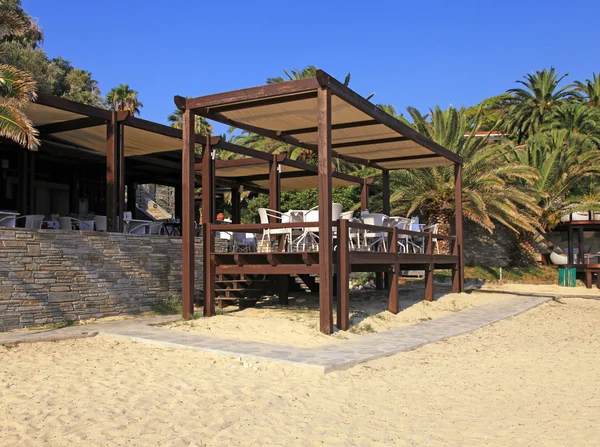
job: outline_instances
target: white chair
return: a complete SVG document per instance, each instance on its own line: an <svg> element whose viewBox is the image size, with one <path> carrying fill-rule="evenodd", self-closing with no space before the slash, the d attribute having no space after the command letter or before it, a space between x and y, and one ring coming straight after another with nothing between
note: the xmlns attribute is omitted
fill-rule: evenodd
<svg viewBox="0 0 600 447"><path fill-rule="evenodd" d="M43 215L27 215L25 216L21 216L16 218L16 220L23 219L25 219L25 223L24 228L29 229L41 229L43 221L45 216Z"/></svg>
<svg viewBox="0 0 600 447"><path fill-rule="evenodd" d="M589 213L586 211L579 211L581 212L576 212L572 213L572 221L588 221L589 219Z"/></svg>
<svg viewBox="0 0 600 447"><path fill-rule="evenodd" d="M364 238L365 248L369 251L375 250L376 251L387 251L387 232L366 230L364 234ZM369 225L382 227L388 216L378 213L371 214L366 214L362 216L364 224Z"/></svg>
<svg viewBox="0 0 600 447"><path fill-rule="evenodd" d="M107 230L107 216L103 216L97 215L98 216L94 216L95 230L95 231L102 232L106 232Z"/></svg>
<svg viewBox="0 0 600 447"><path fill-rule="evenodd" d="M550 253L550 259L553 265L567 265L568 263L568 255L564 254L560 254L553 251L553 252Z"/></svg>
<svg viewBox="0 0 600 447"><path fill-rule="evenodd" d="M349 230L350 244L350 250L360 250L361 242L360 244L361 235L362 233L360 229L350 228ZM343 220L354 221L353 216L355 211L349 211L341 213L339 220ZM335 227L334 230L338 230Z"/></svg>
<svg viewBox="0 0 600 447"><path fill-rule="evenodd" d="M154 221L156 222L152 222L148 223L148 234L153 235L161 235L165 234L165 230L164 223L163 221Z"/></svg>
<svg viewBox="0 0 600 447"><path fill-rule="evenodd" d="M72 218L62 216L58 218L59 225L61 230L65 230L69 231L73 230Z"/></svg>
<svg viewBox="0 0 600 447"><path fill-rule="evenodd" d="M146 230L148 226L149 222L128 222L128 227L126 231L127 234L146 234Z"/></svg>
<svg viewBox="0 0 600 447"><path fill-rule="evenodd" d="M252 233L248 233L234 232L232 240L232 251L235 252L242 253L257 252L257 243L255 235Z"/></svg>
<svg viewBox="0 0 600 447"><path fill-rule="evenodd" d="M16 227L16 222L17 216L15 215L0 215L0 227Z"/></svg>
<svg viewBox="0 0 600 447"><path fill-rule="evenodd" d="M271 236L277 236L284 235L283 248L284 251L287 243L291 245L292 237L292 228L284 228L280 229L264 229L260 248L264 250L265 244L270 248ZM273 218L278 223L286 223L290 221L290 214L282 213L278 211L265 208L259 208L258 211L261 224L267 224L271 223L269 218Z"/></svg>
<svg viewBox="0 0 600 447"><path fill-rule="evenodd" d="M439 224L432 224L434 225L426 226L423 228L423 232L429 232L433 234L439 234ZM439 255L439 248L438 239L434 237L432 237L432 245L435 253ZM423 246L423 250L424 252L424 248Z"/></svg>

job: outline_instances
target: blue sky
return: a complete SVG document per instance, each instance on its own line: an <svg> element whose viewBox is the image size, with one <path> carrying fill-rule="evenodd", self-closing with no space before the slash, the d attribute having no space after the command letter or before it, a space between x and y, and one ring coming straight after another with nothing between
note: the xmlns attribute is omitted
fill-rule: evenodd
<svg viewBox="0 0 600 447"><path fill-rule="evenodd" d="M448 1L409 2L405 1L280 1L243 0L215 1L174 0L170 2L154 0L106 0L99 2L76 0L22 0L25 10L38 19L45 32L44 48L51 58L60 55L78 67L92 72L104 94L112 87L125 82L138 92L144 106L140 117L166 123L166 116L174 110L173 95L196 96L264 84L267 77L282 75L283 69L298 68L313 64L341 80L348 72L352 73L351 87L363 96L375 92L374 102L394 104L401 112L409 104L423 110L438 104L443 107L475 104L487 97L504 92L525 74L549 66L570 74L569 79L584 79L600 71L596 21L600 11L598 0L560 2L556 0Z"/></svg>

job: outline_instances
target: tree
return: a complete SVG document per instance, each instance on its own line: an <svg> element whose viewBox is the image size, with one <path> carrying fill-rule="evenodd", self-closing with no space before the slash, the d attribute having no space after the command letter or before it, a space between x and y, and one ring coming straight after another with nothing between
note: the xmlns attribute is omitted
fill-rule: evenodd
<svg viewBox="0 0 600 447"><path fill-rule="evenodd" d="M110 90L106 97L106 101L110 109L120 111L129 111L134 116L140 114L140 109L144 106L138 98L138 92L129 88L129 85L125 84L121 84L119 87L113 88Z"/></svg>
<svg viewBox="0 0 600 447"><path fill-rule="evenodd" d="M538 132L546 120L551 117L560 105L573 100L577 98L577 94L573 89L573 85L569 84L561 87L560 84L569 74L560 76L552 67L525 76L525 81L518 80L517 83L521 84L526 88L514 88L507 91L512 97L509 101L510 106L506 124L506 131L516 134L519 143L528 137Z"/></svg>
<svg viewBox="0 0 600 447"><path fill-rule="evenodd" d="M592 146L587 145L591 149L596 148L600 148L600 109L590 107L584 103L575 103L571 104L565 103L556 109L551 119L543 126L542 130L560 129L564 129L570 134L580 135L580 145L591 141Z"/></svg>
<svg viewBox="0 0 600 447"><path fill-rule="evenodd" d="M414 122L414 127L422 134L463 158L463 216L492 233L498 222L517 232L523 228L533 231L537 223L531 217L537 210L537 198L530 192L529 185L537 176L535 169L517 162L506 162L506 151L511 147L509 142L491 144L488 137L479 137L474 134L481 126L479 114L468 120L465 108L441 110L438 106L426 116L413 107L407 109ZM440 232L448 233L454 210L454 167L443 166L430 168L394 171L391 176L391 188L395 191L391 198L394 208L409 215L417 211L428 216L429 224L440 224Z"/></svg>
<svg viewBox="0 0 600 447"><path fill-rule="evenodd" d="M35 82L30 74L13 66L5 64L0 64L0 135L8 138L29 149L35 149L39 146L38 133L23 111L23 107L36 98L36 86ZM23 36L28 28L25 20L15 12L2 8L0 12L0 41L13 36Z"/></svg>
<svg viewBox="0 0 600 447"><path fill-rule="evenodd" d="M591 107L598 108L600 107L600 76L593 73L592 79L586 79L585 83L579 81L575 81L576 91L581 93L586 101Z"/></svg>
<svg viewBox="0 0 600 447"><path fill-rule="evenodd" d="M211 136L213 131L212 126L205 118L197 115L195 115L195 133L206 136ZM179 129L182 129L183 121L183 111L176 109L173 113L168 116L167 119L172 127Z"/></svg>
<svg viewBox="0 0 600 447"><path fill-rule="evenodd" d="M467 119L473 119L476 115L480 114L480 131L488 131L493 128L497 127L499 123L503 120L509 108L512 95L507 93L506 93L485 99L478 104L470 107L466 109L466 115Z"/></svg>

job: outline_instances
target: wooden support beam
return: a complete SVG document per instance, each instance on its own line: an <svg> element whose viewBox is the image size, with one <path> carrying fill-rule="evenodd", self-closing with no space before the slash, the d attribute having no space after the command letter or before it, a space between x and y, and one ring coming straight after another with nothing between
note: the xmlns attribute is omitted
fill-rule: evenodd
<svg viewBox="0 0 600 447"><path fill-rule="evenodd" d="M572 225L569 224L568 229L568 264L571 265L574 263L573 242L573 229Z"/></svg>
<svg viewBox="0 0 600 447"><path fill-rule="evenodd" d="M319 266L319 273L320 289L319 293L320 311L320 331L330 335L333 331L333 316L332 312L333 300L332 280L333 274L332 208L331 197L332 188L331 165L331 127L332 121L331 98L331 90L322 86L318 91L318 175L319 236L319 251L320 255Z"/></svg>
<svg viewBox="0 0 600 447"><path fill-rule="evenodd" d="M118 148L119 144L117 127L118 127L116 110L111 112L111 120L107 125L106 158L106 185L107 189L106 196L106 202L107 228L109 232L117 231L118 225L117 217L118 213L117 203L118 197Z"/></svg>
<svg viewBox="0 0 600 447"><path fill-rule="evenodd" d="M455 229L457 252L459 261L453 276L452 291L455 293L460 293L464 292L464 261L463 238L463 214L462 191L462 165L458 163L455 166Z"/></svg>
<svg viewBox="0 0 600 447"><path fill-rule="evenodd" d="M279 165L276 156L274 156L269 166L269 205L271 210L280 211L281 180L281 174L279 171ZM274 224L276 222L272 216L271 220Z"/></svg>
<svg viewBox="0 0 600 447"><path fill-rule="evenodd" d="M416 160L436 158L440 158L440 154L423 154L425 155L402 156L384 158L374 159L369 160L372 162L383 163L387 162L406 161L411 161Z"/></svg>
<svg viewBox="0 0 600 447"><path fill-rule="evenodd" d="M333 144L331 148L337 149L342 148L362 146L376 144L382 144L398 142L403 142L409 139L405 137L389 137L391 138L378 139L364 140L352 141L340 143ZM373 159L369 161L374 161Z"/></svg>
<svg viewBox="0 0 600 447"><path fill-rule="evenodd" d="M337 260L337 327L341 330L349 330L349 292L350 270L351 270L349 252L349 240L350 236L349 229L349 220L343 219L339 221Z"/></svg>
<svg viewBox="0 0 600 447"><path fill-rule="evenodd" d="M96 117L84 117L86 118L81 118L53 123L37 126L37 129L41 138L48 135L63 132L105 125L108 121L104 119Z"/></svg>
<svg viewBox="0 0 600 447"><path fill-rule="evenodd" d="M435 263L431 262L426 265L425 272L425 301L434 301L434 286L433 282L434 272L434 264ZM431 231L426 237L425 254L429 256L431 260L432 258L433 251L432 236Z"/></svg>
<svg viewBox="0 0 600 447"><path fill-rule="evenodd" d="M395 263L393 267L393 271L388 280L388 311L394 314L398 314L399 310L398 284L400 268L400 263ZM390 253L398 253L398 228L394 227L392 232L388 241Z"/></svg>
<svg viewBox="0 0 600 447"><path fill-rule="evenodd" d="M240 186L233 186L231 189L231 195L232 215L231 219L233 224L241 224L241 214L240 191Z"/></svg>
<svg viewBox="0 0 600 447"><path fill-rule="evenodd" d="M584 248L584 234L583 227L580 226L578 229L578 241L579 245L578 254L578 262L579 264L583 264L585 263L584 256L585 251Z"/></svg>
<svg viewBox="0 0 600 447"><path fill-rule="evenodd" d="M370 126L379 125L380 123L375 120L367 120L363 121L351 122L346 123L332 124L332 131L336 130L340 130L352 128L356 128ZM283 131L278 132L279 135L296 135L301 134L314 133L318 132L318 127L309 127L305 128L300 128Z"/></svg>
<svg viewBox="0 0 600 447"><path fill-rule="evenodd" d="M214 234L210 230L210 225L214 222L215 216L214 166L215 166L212 154L212 149L209 139L204 147L202 157L203 170L202 171L202 193L203 197L202 204L203 233L204 263L204 316L209 317L215 315L215 265L211 258L211 254L214 250Z"/></svg>
<svg viewBox="0 0 600 447"><path fill-rule="evenodd" d="M194 211L194 198L195 176L194 170L195 150L194 134L195 126L195 116L189 109L183 112L182 139L182 181L181 185L182 197L182 214L181 218L182 240L182 253L183 257L182 268L182 315L185 320L191 318L194 312L195 280L195 240ZM205 257L204 265L209 264L210 257ZM206 293L206 284L204 292Z"/></svg>
<svg viewBox="0 0 600 447"><path fill-rule="evenodd" d="M123 218L125 210L125 161L124 128L123 123L117 122L118 136L118 163L117 167L118 177L118 184L117 213L118 217L117 222L117 231L123 231Z"/></svg>

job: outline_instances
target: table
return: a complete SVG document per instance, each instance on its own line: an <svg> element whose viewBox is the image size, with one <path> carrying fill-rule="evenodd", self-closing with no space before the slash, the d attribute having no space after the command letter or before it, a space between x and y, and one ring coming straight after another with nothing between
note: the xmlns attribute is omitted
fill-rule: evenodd
<svg viewBox="0 0 600 447"><path fill-rule="evenodd" d="M167 234L167 235L172 236L181 236L181 223L177 222L164 222L164 227Z"/></svg>

